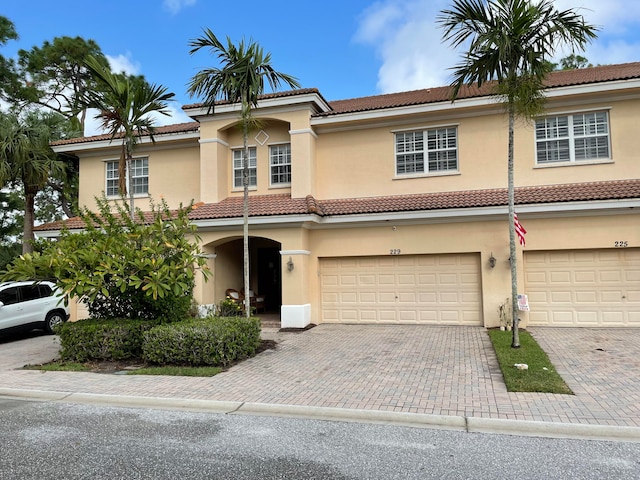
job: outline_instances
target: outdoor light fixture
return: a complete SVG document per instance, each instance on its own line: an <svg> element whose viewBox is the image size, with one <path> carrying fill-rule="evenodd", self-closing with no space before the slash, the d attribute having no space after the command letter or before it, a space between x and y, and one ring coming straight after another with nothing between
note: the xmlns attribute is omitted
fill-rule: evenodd
<svg viewBox="0 0 640 480"><path fill-rule="evenodd" d="M292 257L290 256L288 261L286 265L287 265L287 269L289 272L293 271L294 267L294 264L292 260Z"/></svg>
<svg viewBox="0 0 640 480"><path fill-rule="evenodd" d="M494 268L496 264L496 259L491 252L489 259L488 258L490 268Z"/></svg>

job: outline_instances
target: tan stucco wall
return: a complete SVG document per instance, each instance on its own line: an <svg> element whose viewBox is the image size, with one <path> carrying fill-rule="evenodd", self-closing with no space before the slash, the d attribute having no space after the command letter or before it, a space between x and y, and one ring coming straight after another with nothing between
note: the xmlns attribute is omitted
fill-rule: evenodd
<svg viewBox="0 0 640 480"><path fill-rule="evenodd" d="M145 157L149 158L149 196L136 196L136 206L148 211L150 198L157 203L162 197L166 200L170 208L176 208L180 203L187 204L192 200L199 201L200 195L199 170L199 161L200 155L197 143L191 141L191 147L166 148L142 146L135 151L134 158ZM117 161L119 157L119 152L114 150L104 153L93 153L80 156L80 170L79 205L95 208L94 196L100 196L106 187L106 161Z"/></svg>
<svg viewBox="0 0 640 480"><path fill-rule="evenodd" d="M410 122L366 129L342 130L318 129L316 171L317 197L322 199L352 197L365 197L479 189L503 188L507 187L507 168L508 124L506 115L499 109L490 113L473 117L444 120L426 115L415 118ZM586 107L555 107L550 103L548 110L549 114L585 111L609 110L612 153L612 161L590 162L560 166L537 166L535 162L535 132L533 122L517 121L515 137L515 182L517 186L543 185L564 183L614 180L640 177L640 167L637 161L637 152L640 148L640 137L635 133L633 116L640 108L640 99L622 102L597 103ZM457 125L459 172L437 175L395 176L394 132L423 128L433 128Z"/></svg>
<svg viewBox="0 0 640 480"><path fill-rule="evenodd" d="M399 249L402 255L476 253L480 254L480 263L483 317L486 327L499 326L497 308L510 294L510 270L506 214L504 219L425 224L413 224L388 222L385 226L333 228L327 229L287 228L280 229L250 228L250 235L270 239L280 243L283 251L297 251L282 255L282 281L283 305L296 305L311 304L312 322L317 323L320 317L320 259L328 257L370 256L389 255L391 249ZM640 244L640 220L636 214L623 215L595 215L564 218L537 218L521 214L521 221L528 231L526 248L517 247L518 277L519 291L524 294L523 251L563 250L613 248L616 241L627 240L631 246ZM218 256L215 260L215 277L207 289L216 291L216 302L223 297L225 288L242 287L242 274L237 263L229 262L226 254L242 255L240 251L230 252L229 240L238 239L230 232L203 232L202 237L208 251L215 251ZM286 264L290 256L295 264L294 271L288 272ZM488 260L492 253L497 260L496 267L490 268ZM527 324L528 314L522 313L523 327ZM233 248L238 249L241 244L235 243ZM213 248L217 242L223 243Z"/></svg>

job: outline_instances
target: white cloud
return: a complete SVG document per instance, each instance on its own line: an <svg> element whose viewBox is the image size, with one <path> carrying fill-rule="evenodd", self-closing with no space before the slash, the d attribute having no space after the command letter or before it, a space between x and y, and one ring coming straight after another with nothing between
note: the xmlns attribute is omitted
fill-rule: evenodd
<svg viewBox="0 0 640 480"><path fill-rule="evenodd" d="M164 8L174 15L180 12L183 8L194 5L197 0L164 0L163 4Z"/></svg>
<svg viewBox="0 0 640 480"><path fill-rule="evenodd" d="M109 64L112 71L118 73L123 73L130 75L140 75L140 65L138 62L134 62L131 57L131 55L129 52L125 55L121 54L117 56L106 55Z"/></svg>
<svg viewBox="0 0 640 480"><path fill-rule="evenodd" d="M451 0L379 0L362 12L359 27L354 36L355 41L373 46L382 62L378 72L378 91L385 93L447 85L451 80L451 67L460 62L460 54L442 42L442 29L435 23L440 11L451 7ZM584 16L586 21L599 27L598 38L581 54L594 64L604 64L621 63L640 60L640 6L640 2L629 2L625 0L555 0L554 5L558 10L575 9ZM571 52L558 51L556 60Z"/></svg>

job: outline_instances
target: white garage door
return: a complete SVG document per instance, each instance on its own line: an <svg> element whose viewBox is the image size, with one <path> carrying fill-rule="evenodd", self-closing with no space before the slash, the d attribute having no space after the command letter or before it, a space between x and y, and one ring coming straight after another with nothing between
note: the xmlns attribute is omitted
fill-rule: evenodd
<svg viewBox="0 0 640 480"><path fill-rule="evenodd" d="M582 326L640 326L640 249L635 248L576 251L524 252L525 286L531 310L529 314L529 325Z"/></svg>
<svg viewBox="0 0 640 480"><path fill-rule="evenodd" d="M425 255L369 257L324 258L320 260L321 272L322 321L340 323L408 323L462 325L482 325L479 257L473 254L463 255Z"/></svg>

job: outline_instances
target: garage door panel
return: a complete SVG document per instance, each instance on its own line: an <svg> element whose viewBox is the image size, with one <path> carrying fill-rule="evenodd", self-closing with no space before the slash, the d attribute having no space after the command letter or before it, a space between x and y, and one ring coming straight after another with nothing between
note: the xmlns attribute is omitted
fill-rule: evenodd
<svg viewBox="0 0 640 480"><path fill-rule="evenodd" d="M455 274L448 273L445 273L438 275L438 281L440 285L458 285L459 281L458 280L458 276Z"/></svg>
<svg viewBox="0 0 640 480"><path fill-rule="evenodd" d="M400 292L397 299L399 303L406 303L415 304L417 301L417 296L416 292Z"/></svg>
<svg viewBox="0 0 640 480"><path fill-rule="evenodd" d="M462 255L431 255L368 257L360 259L321 259L322 320L337 322L462 324L482 325L479 256L472 254Z"/></svg>
<svg viewBox="0 0 640 480"><path fill-rule="evenodd" d="M557 285L564 284L571 284L572 282L571 273L567 271L552 271L549 276L550 282Z"/></svg>
<svg viewBox="0 0 640 480"><path fill-rule="evenodd" d="M383 304L395 304L396 302L396 294L393 292L378 292L377 297L377 302Z"/></svg>
<svg viewBox="0 0 640 480"><path fill-rule="evenodd" d="M629 303L633 303L640 304L640 290L627 290L626 295L626 301Z"/></svg>
<svg viewBox="0 0 640 480"><path fill-rule="evenodd" d="M421 291L420 293L419 291L419 302L424 305L427 304L431 304L433 305L437 304L437 292L433 291L434 292L425 292Z"/></svg>
<svg viewBox="0 0 640 480"><path fill-rule="evenodd" d="M609 326L624 326L624 317L622 312L616 311L602 311L602 324Z"/></svg>
<svg viewBox="0 0 640 480"><path fill-rule="evenodd" d="M402 286L415 286L416 282L415 275L411 274L402 274L398 275L398 284Z"/></svg>
<svg viewBox="0 0 640 480"><path fill-rule="evenodd" d="M421 286L433 286L437 285L437 279L435 274L419 274L418 277L418 285Z"/></svg>
<svg viewBox="0 0 640 480"><path fill-rule="evenodd" d="M378 285L395 285L396 283L396 276L392 274L380 274L378 277Z"/></svg>
<svg viewBox="0 0 640 480"><path fill-rule="evenodd" d="M528 295L530 307L529 325L618 326L636 325L640 311L640 281L633 281L634 277L640 280L640 248L556 252L524 252L525 290Z"/></svg>
<svg viewBox="0 0 640 480"><path fill-rule="evenodd" d="M456 304L460 303L459 299L458 294L457 292L441 292L439 296L439 303L444 304Z"/></svg>
<svg viewBox="0 0 640 480"><path fill-rule="evenodd" d="M589 303L598 304L598 296L597 292L593 291L586 291L582 292L576 292L575 298L577 303Z"/></svg>
<svg viewBox="0 0 640 480"><path fill-rule="evenodd" d="M574 274L574 279L575 283L579 283L592 284L596 282L596 271L576 271Z"/></svg>
<svg viewBox="0 0 640 480"><path fill-rule="evenodd" d="M376 292L360 292L359 297L359 303L361 304L365 304L369 303L372 304L376 303L377 299L377 297Z"/></svg>
<svg viewBox="0 0 640 480"><path fill-rule="evenodd" d="M610 283L619 284L622 280L622 273L624 272L612 270L608 270L606 271L600 271L600 283Z"/></svg>

